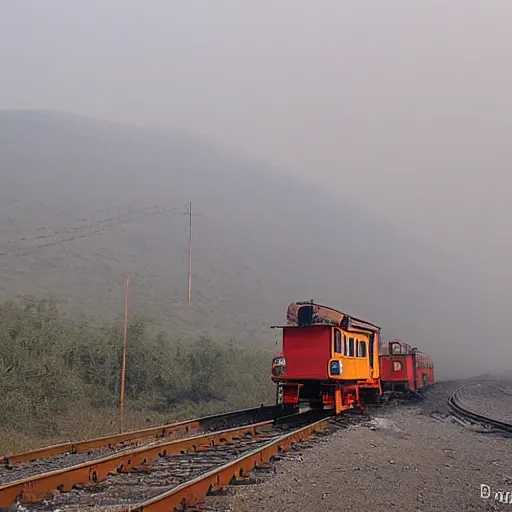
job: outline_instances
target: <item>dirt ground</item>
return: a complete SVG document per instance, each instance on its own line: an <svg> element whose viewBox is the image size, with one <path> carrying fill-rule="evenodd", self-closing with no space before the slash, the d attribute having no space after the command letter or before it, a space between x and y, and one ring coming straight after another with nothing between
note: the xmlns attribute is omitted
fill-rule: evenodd
<svg viewBox="0 0 512 512"><path fill-rule="evenodd" d="M421 404L382 408L361 424L336 430L330 435L308 442L297 451L288 454L275 464L274 471L256 476L262 480L258 484L230 487L226 497L207 499L207 509L218 511L253 512L269 512L362 511L471 511L512 510L512 439L479 432L452 422L443 414L431 414L446 395L439 387L432 395L431 400ZM509 502L505 504L495 499L495 492L511 492ZM481 498L481 485L490 486L491 498Z"/></svg>

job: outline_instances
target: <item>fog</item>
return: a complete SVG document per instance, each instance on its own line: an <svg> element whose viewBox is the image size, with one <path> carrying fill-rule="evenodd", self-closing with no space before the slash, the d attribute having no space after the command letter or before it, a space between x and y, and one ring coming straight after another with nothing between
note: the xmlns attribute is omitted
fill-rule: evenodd
<svg viewBox="0 0 512 512"><path fill-rule="evenodd" d="M280 167L280 172L314 182L337 196L342 203L354 205L399 228L446 257L467 274L484 310L489 339L468 339L467 344L490 344L502 359L511 355L505 318L512 301L508 293L512 283L508 260L512 245L509 229L512 213L510 202L512 151L507 143L512 129L512 38L510 27L512 4L507 1L354 2L324 1L236 2L161 1L91 0L80 4L63 0L28 1L4 2L0 22L0 109L53 109L150 127L171 128L201 133L230 147Z"/></svg>

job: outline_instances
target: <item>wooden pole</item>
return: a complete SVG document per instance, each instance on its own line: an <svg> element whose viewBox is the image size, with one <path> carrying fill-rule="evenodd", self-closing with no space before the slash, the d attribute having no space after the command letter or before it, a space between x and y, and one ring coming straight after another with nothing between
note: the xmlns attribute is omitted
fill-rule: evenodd
<svg viewBox="0 0 512 512"><path fill-rule="evenodd" d="M188 302L190 305L191 299L192 277L192 205L190 201L188 208L189 220L189 258L188 281Z"/></svg>
<svg viewBox="0 0 512 512"><path fill-rule="evenodd" d="M125 307L123 341L122 365L121 374L121 380L120 403L120 433L123 433L124 427L124 406L125 384L126 362L127 337L128 317L129 295L129 290L130 280L129 275L126 280Z"/></svg>

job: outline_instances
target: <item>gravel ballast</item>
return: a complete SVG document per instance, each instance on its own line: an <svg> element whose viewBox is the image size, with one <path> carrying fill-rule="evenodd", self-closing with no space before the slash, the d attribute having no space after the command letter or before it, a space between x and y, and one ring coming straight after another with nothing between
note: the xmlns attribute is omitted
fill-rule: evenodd
<svg viewBox="0 0 512 512"><path fill-rule="evenodd" d="M430 417L428 400L424 403L406 406L384 408L372 412L371 418L365 423L337 430L333 434L309 442L311 449L300 448L276 463L274 471L257 477L262 482L252 485L230 487L226 497L207 498L208 509L217 511L256 512L302 512L350 510L355 512L380 511L469 511L512 510L512 439L491 435L485 435L451 422L449 418L443 421ZM440 403L455 386L446 386L446 394L440 385L432 395L433 401ZM511 492L508 505L495 500L495 492ZM481 484L489 485L492 494L489 499L481 499Z"/></svg>

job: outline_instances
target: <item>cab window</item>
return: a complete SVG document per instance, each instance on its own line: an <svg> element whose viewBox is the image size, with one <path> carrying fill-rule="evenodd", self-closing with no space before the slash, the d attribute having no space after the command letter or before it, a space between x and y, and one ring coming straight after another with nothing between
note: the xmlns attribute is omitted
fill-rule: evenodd
<svg viewBox="0 0 512 512"><path fill-rule="evenodd" d="M344 348L343 353L346 357L348 355L347 338L347 337L345 334L343 338L343 342Z"/></svg>
<svg viewBox="0 0 512 512"><path fill-rule="evenodd" d="M341 331L337 330L335 330L335 336L334 351L337 353L341 354L342 352L342 342Z"/></svg>
<svg viewBox="0 0 512 512"><path fill-rule="evenodd" d="M398 342L396 342L391 344L392 352L392 354L400 354L402 353L401 346Z"/></svg>
<svg viewBox="0 0 512 512"><path fill-rule="evenodd" d="M358 346L358 356L361 357L366 357L366 342L364 341L359 341Z"/></svg>
<svg viewBox="0 0 512 512"><path fill-rule="evenodd" d="M348 356L350 357L354 357L355 353L354 340L355 339L351 337L350 339L349 337L349 352Z"/></svg>

